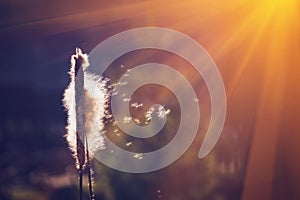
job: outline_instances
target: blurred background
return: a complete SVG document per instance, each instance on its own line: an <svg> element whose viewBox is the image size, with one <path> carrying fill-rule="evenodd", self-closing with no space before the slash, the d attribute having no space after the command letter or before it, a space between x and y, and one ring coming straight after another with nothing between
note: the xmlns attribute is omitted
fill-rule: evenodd
<svg viewBox="0 0 300 200"><path fill-rule="evenodd" d="M169 65L182 73L191 83L198 97L201 114L198 133L192 145L182 157L168 167L155 172L143 174L128 174L111 169L93 159L96 200L153 200L157 199L170 200L267 200L300 199L300 157L298 152L300 144L299 124L300 108L300 67L300 0L264 0L260 1L242 0L215 1L211 0L171 1L152 1L124 0L106 1L99 0L77 1L1 0L0 5L0 54L1 58L0 87L1 102L0 111L0 200L23 200L28 199L45 200L78 199L77 175L73 159L64 138L66 122L66 115L61 101L63 93L69 82L68 72L70 64L70 57L75 51L75 47L81 47L87 53L102 41L115 34L128 29L149 26L170 28L184 33L200 43L207 51L216 63L223 77L227 95L227 115L224 129L220 138L212 152L201 161L197 156L209 123L210 113L210 100L206 85L190 64L176 55L151 49L135 51L122 56L110 65L105 75L115 81L128 69L142 63L157 62ZM108 121L106 127L108 137L121 147L130 151L148 151L159 148L168 143L174 136L178 127L180 112L179 105L174 95L168 89L155 85L147 85L138 89L130 101L144 102L144 108L137 111L132 110L131 114L137 118L153 103L161 103L171 110L166 125L158 136L145 140L130 137L118 130ZM85 190L87 199L87 184Z"/></svg>

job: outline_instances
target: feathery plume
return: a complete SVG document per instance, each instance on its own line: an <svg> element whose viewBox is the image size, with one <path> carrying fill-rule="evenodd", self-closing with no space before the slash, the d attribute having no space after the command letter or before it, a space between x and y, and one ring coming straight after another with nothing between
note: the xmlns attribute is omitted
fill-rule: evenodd
<svg viewBox="0 0 300 200"><path fill-rule="evenodd" d="M71 56L71 65L69 73L71 81L69 85L65 90L63 102L68 114L67 134L65 136L76 163L76 167L79 175L80 199L82 199L82 181L83 171L87 168L88 172L90 199L94 199L92 188L92 178L91 159L96 151L104 148L104 141L103 136L104 128L104 124L103 120L106 113L107 103L109 96L107 91L105 88L107 81L98 76L87 72L87 69L89 65L87 54L82 53L81 49L76 48L76 54Z"/></svg>

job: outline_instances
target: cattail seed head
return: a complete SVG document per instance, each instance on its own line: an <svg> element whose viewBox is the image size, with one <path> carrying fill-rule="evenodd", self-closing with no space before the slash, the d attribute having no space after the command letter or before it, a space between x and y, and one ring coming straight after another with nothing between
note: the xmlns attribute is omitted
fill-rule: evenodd
<svg viewBox="0 0 300 200"><path fill-rule="evenodd" d="M81 49L76 48L76 54L71 56L71 65L69 73L71 81L64 93L63 104L66 109L68 116L66 129L67 133L65 136L71 151L76 161L76 165L77 169L82 169L86 162L85 139L88 143L89 159L93 156L96 151L104 148L104 141L103 137L104 125L103 119L105 118L109 95L106 86L107 80L100 77L87 71L89 63L87 54L82 53Z"/></svg>

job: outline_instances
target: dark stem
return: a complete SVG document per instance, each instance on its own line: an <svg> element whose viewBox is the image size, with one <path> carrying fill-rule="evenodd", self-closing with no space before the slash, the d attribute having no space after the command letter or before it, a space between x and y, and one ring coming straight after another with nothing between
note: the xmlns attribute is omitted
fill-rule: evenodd
<svg viewBox="0 0 300 200"><path fill-rule="evenodd" d="M88 164L89 168L88 166L88 178L89 186L90 200L94 200L94 197L92 185L92 175L91 168L90 164Z"/></svg>
<svg viewBox="0 0 300 200"><path fill-rule="evenodd" d="M82 199L83 195L82 191L83 185L82 186L83 181L83 174L82 169L79 169L78 174L79 172L79 199L82 200L83 198Z"/></svg>
<svg viewBox="0 0 300 200"><path fill-rule="evenodd" d="M81 140L80 139L78 134L76 135L77 143L77 154L78 166L79 164L78 168L79 182L79 199L82 200L82 193L83 185L82 187L83 177L83 170L85 161L84 146Z"/></svg>
<svg viewBox="0 0 300 200"><path fill-rule="evenodd" d="M87 138L86 140L86 153L87 159L86 157L87 162L88 178L89 190L90 200L94 200L94 197L92 185L92 174L91 163L89 155L88 145Z"/></svg>

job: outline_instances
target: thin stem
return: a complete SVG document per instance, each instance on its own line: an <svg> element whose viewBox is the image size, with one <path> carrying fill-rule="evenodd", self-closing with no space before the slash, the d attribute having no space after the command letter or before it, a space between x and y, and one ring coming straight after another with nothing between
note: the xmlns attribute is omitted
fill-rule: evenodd
<svg viewBox="0 0 300 200"><path fill-rule="evenodd" d="M92 185L92 174L91 163L89 155L88 145L87 138L86 140L86 152L87 160L86 158L87 162L88 178L89 190L90 200L94 200L94 197Z"/></svg>
<svg viewBox="0 0 300 200"><path fill-rule="evenodd" d="M92 175L90 163L89 161L88 164L89 162L88 167L88 178L89 186L90 200L93 200L94 198L93 190L92 185Z"/></svg>
<svg viewBox="0 0 300 200"><path fill-rule="evenodd" d="M83 184L83 173L81 168L78 173L79 173L79 199L82 200L83 198L82 199L83 195L83 191L82 193L83 186L82 182Z"/></svg>

